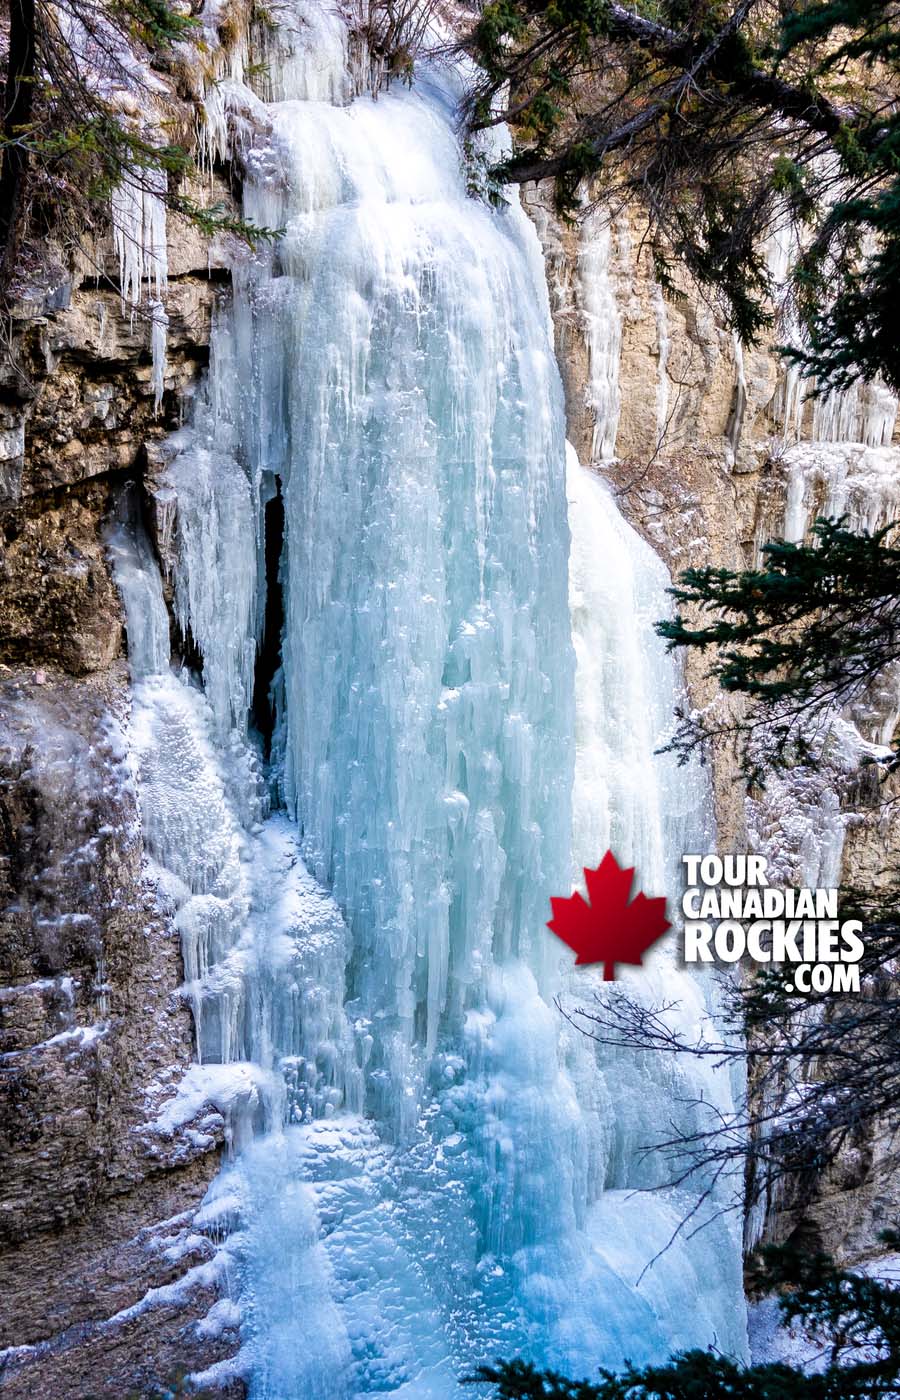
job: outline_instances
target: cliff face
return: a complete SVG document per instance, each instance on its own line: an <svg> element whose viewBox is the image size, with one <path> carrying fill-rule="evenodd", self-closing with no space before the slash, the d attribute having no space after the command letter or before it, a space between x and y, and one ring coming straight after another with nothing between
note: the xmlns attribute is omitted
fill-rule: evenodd
<svg viewBox="0 0 900 1400"><path fill-rule="evenodd" d="M687 286L682 301L664 300L641 242L644 231L638 216L623 211L611 218L602 206L578 223L562 223L552 212L552 192L531 187L523 195L544 247L558 358L564 382L570 438L582 462L596 467L613 488L620 509L661 555L674 577L683 568L707 563L730 568L746 567L752 554L760 499L770 490L765 430L755 436L756 422L774 392L776 368L772 355L754 355L751 403L744 400L739 421L734 342L695 290ZM746 850L744 800L727 753L712 769L721 849ZM717 692L706 676L706 665L689 656L687 678L695 705L706 706ZM740 455L736 461L732 440L738 420L742 427Z"/></svg>
<svg viewBox="0 0 900 1400"><path fill-rule="evenodd" d="M0 1189L0 1290L5 1300L0 1385L10 1397L151 1394L181 1371L203 1371L235 1352L237 1340L220 1286L221 1257L198 1209L218 1165L225 1123L209 1103L177 1129L158 1125L194 1053L190 1013L177 991L184 977L178 938L144 873L140 819L123 734L130 707L120 605L103 543L120 491L131 483L152 525L154 477L165 435L179 426L207 357L210 323L226 260L183 225L169 227L166 392L156 411L148 320L127 308L87 261L73 276L19 304L0 371L0 605L6 623L0 641L0 903L0 1076L3 1173ZM543 243L572 440L582 460L603 467L626 514L675 571L694 564L749 565L761 540L782 533L790 492L821 501L828 490L828 451L850 461L860 503L872 498L869 480L895 480L897 462L861 458L884 449L829 447L820 462L784 444L778 421L779 364L769 351L743 354L694 290L668 302L653 280L636 218L591 216L583 227L559 224L541 193L525 196ZM784 1200L770 1223L774 1234L814 1227L837 1212L841 1232L826 1242L853 1257L866 1246L872 1221L897 1209L892 1178L875 1171L885 1146L874 1139L847 1156L810 1206ZM727 751L713 768L721 848L746 849L748 816L783 853L785 876L801 883L807 854L773 809L763 816L750 807ZM844 866L866 878L883 869L898 838L881 811L858 806L834 817L848 827ZM699 664L688 675L695 704L710 703L714 690ZM100 251L115 282L111 250Z"/></svg>
<svg viewBox="0 0 900 1400"><path fill-rule="evenodd" d="M11 1397L31 1395L37 1385L47 1397L148 1394L183 1370L202 1370L234 1349L235 1334L206 1318L220 1296L215 1247L195 1214L218 1164L224 1121L210 1107L176 1130L154 1126L193 1056L193 1021L178 989L184 978L178 934L161 912L144 870L140 822L123 730L130 703L121 606L105 555L104 537L115 500L128 482L142 491L156 443L176 425L206 357L217 275L205 246L176 226L170 251L168 389L159 414L154 412L147 324L86 273L18 307L1 372L0 601L5 624L0 642L0 1131L0 1290L4 1299L0 1388Z"/></svg>

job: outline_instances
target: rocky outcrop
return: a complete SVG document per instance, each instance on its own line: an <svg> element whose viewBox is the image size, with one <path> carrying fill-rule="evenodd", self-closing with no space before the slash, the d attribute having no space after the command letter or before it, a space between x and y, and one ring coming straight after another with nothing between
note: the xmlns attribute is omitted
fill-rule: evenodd
<svg viewBox="0 0 900 1400"><path fill-rule="evenodd" d="M0 601L4 618L0 647L0 1287L4 1302L0 1344L0 1390L12 1400L39 1392L50 1400L170 1393L185 1372L203 1372L237 1350L237 1327L221 1285L222 1258L198 1211L218 1163L225 1124L209 1104L176 1128L160 1116L193 1058L193 1020L179 990L184 977L178 933L162 913L144 868L140 823L126 740L130 700L121 606L103 548L111 507L127 482L142 487L162 437L176 427L208 353L209 332L220 276L216 251L177 223L171 230L166 396L155 410L147 324L87 265L56 289L38 289L15 308L10 343L0 371ZM223 1393L244 1393L237 1379Z"/></svg>

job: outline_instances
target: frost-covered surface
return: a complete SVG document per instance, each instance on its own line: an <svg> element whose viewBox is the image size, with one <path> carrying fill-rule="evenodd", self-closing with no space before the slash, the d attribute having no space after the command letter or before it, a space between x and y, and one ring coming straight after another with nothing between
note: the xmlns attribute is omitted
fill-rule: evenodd
<svg viewBox="0 0 900 1400"><path fill-rule="evenodd" d="M8 667L0 685L0 751L7 844L16 896L6 884L4 965L10 985L0 988L0 1056L7 1092L3 1173L3 1291L5 1304L0 1369L3 1395L96 1393L97 1376L105 1377L109 1394L133 1391L143 1363L165 1376L174 1344L181 1360L202 1363L216 1355L212 1344L181 1345L176 1332L213 1303L213 1285L197 1275L183 1308L169 1292L139 1315L129 1309L159 1284L167 1284L213 1252L211 1243L171 1227L168 1247L180 1251L164 1260L152 1253L152 1221L199 1196L215 1164L223 1126L220 1115L201 1144L190 1125L149 1142L146 1125L190 1062L190 1016L175 996L181 965L175 938L155 909L141 872L141 841L124 724L128 709L124 670L117 664L109 674L81 679Z"/></svg>
<svg viewBox="0 0 900 1400"><path fill-rule="evenodd" d="M46 1355L64 1353L73 1343L82 1338L104 1336L115 1338L128 1324L157 1309L168 1309L174 1304L183 1304L192 1299L197 1292L223 1283L228 1263L227 1251L221 1250L203 1262L193 1266L171 1283L151 1288L135 1303L100 1321L78 1325L77 1332L81 1336L62 1333L33 1344L10 1347L0 1350L0 1373L7 1367L12 1375L24 1364ZM226 1325L220 1315L220 1325Z"/></svg>
<svg viewBox="0 0 900 1400"><path fill-rule="evenodd" d="M627 237L624 220L614 221L610 212L600 205L591 209L583 221L580 232L577 274L585 327L589 361L587 404L592 414L594 427L591 455L594 461L608 461L614 458L621 405L619 381L622 329L622 314L617 302L615 278L616 259L614 251L617 240ZM663 350L664 340L660 339L660 384L667 383Z"/></svg>
<svg viewBox="0 0 900 1400"><path fill-rule="evenodd" d="M170 1138L185 1124L193 1121L211 1105L228 1122L252 1120L257 1116L260 1102L267 1087L265 1072L257 1065L240 1062L227 1062L193 1066L179 1081L175 1095L167 1100L158 1115L149 1126L149 1130Z"/></svg>
<svg viewBox="0 0 900 1400"><path fill-rule="evenodd" d="M150 170L126 174L114 188L110 199L114 244L119 266L120 290L123 304L129 306L133 315L146 297L150 322L152 377L155 404L158 409L163 396L166 364L166 337L168 322L165 306L168 278L167 219L164 198L167 178L165 172Z"/></svg>
<svg viewBox="0 0 900 1400"><path fill-rule="evenodd" d="M757 1364L783 1362L795 1367L805 1374L814 1374L825 1369L829 1360L829 1348L825 1338L807 1335L798 1323L784 1324L777 1297L769 1295L754 1302L748 1307L748 1316L751 1360ZM854 1272L875 1278L894 1287L900 1286L900 1254L888 1253L854 1267Z"/></svg>
<svg viewBox="0 0 900 1400"><path fill-rule="evenodd" d="M10 961L14 967L33 938L37 965L60 967L62 950L77 949L79 966L93 971L82 979L64 973L0 989L0 1004L8 1005L10 1037L14 1044L22 1011L12 1011L12 1003L32 1002L36 1011L42 1005L54 1032L9 1054L38 1056L51 1047L68 1057L96 1049L108 1031L108 989L105 970L105 923L116 907L104 908L95 872L111 852L116 831L108 821L121 813L128 774L124 736L116 718L95 701L93 714L89 701L81 712L75 690L46 684L38 672L39 683L20 684L8 677L0 710L0 758L10 799L6 817L12 831L17 821L25 823L24 838L18 837L19 878L26 882L6 914L12 924L20 918L30 930ZM26 796L26 816L16 808L17 786ZM133 833L121 833L124 846Z"/></svg>
<svg viewBox="0 0 900 1400"><path fill-rule="evenodd" d="M821 1344L810 1338L795 1324L785 1327L777 1298L766 1297L750 1305L748 1315L751 1360L758 1365L782 1362L795 1367L805 1374L812 1374L823 1368L827 1360Z"/></svg>
<svg viewBox="0 0 900 1400"><path fill-rule="evenodd" d="M896 517L900 501L900 450L889 447L869 447L849 441L839 444L801 443L788 448L781 458L786 484L784 539L800 543L816 516L847 517L852 528L873 531Z"/></svg>
<svg viewBox="0 0 900 1400"><path fill-rule="evenodd" d="M422 74L416 89L332 106L347 55L315 6L304 9L311 41L273 64L270 139L248 153L247 216L287 231L278 248L235 270L235 301L216 326L209 384L166 477L176 500L175 612L203 654L203 685L160 664L163 592L134 534L117 560L135 647L132 752L153 876L181 931L201 1059L159 1107L156 1132L207 1131L218 1114L239 1151L212 1189L197 1227L226 1229L245 1321L241 1360L254 1396L337 1399L386 1391L415 1400L461 1400L460 1377L478 1361L519 1352L579 1372L713 1340L739 1354L746 1346L735 1221L723 1218L640 1274L690 1209L700 1188L650 1197L633 1192L665 1177L639 1153L681 1096L731 1110L730 1085L718 1076L627 1060L598 1063L587 1040L564 1035L551 996L565 985L558 948L544 928L549 895L571 888L575 744L587 775L575 795L576 860L597 860L611 839L655 892L669 892L681 843L708 842L708 794L698 772L686 780L652 757L679 680L660 643L636 644L660 610L667 576L650 549L623 525L605 488L572 464L573 577L570 581L563 410L537 238L516 203L501 212L468 200L456 134L453 77ZM273 757L288 811L268 816L246 723L262 597L262 513L279 477L286 510L285 639ZM707 1025L706 986L676 972L671 948L653 956L646 984L654 994L678 993L682 1027ZM570 623L570 588L581 650L577 686Z"/></svg>
<svg viewBox="0 0 900 1400"><path fill-rule="evenodd" d="M821 718L815 733L806 735L813 747L810 761L779 769L768 775L762 795L747 800L748 826L753 849L767 856L769 883L835 889L840 881L842 851L849 814L841 808L841 788L845 780L858 770L863 752L873 747L863 744L856 727L833 712Z"/></svg>

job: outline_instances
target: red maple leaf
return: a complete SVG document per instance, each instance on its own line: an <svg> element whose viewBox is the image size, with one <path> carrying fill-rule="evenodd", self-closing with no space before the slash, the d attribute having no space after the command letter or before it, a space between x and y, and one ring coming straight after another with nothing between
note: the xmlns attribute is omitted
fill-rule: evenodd
<svg viewBox="0 0 900 1400"><path fill-rule="evenodd" d="M576 965L604 963L604 980L614 980L616 963L641 964L643 953L672 926L666 917L666 901L665 897L647 898L641 891L628 903L635 868L622 869L609 850L596 870L584 868L590 903L577 891L570 898L551 898L553 917L547 926L577 954Z"/></svg>

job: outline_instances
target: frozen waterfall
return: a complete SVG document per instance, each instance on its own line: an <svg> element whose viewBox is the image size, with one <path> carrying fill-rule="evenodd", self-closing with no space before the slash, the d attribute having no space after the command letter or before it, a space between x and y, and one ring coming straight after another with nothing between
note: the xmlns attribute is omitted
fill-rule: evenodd
<svg viewBox="0 0 900 1400"><path fill-rule="evenodd" d="M691 1344L745 1349L737 1219L724 1215L640 1274L696 1200L700 1186L640 1194L667 1181L668 1164L640 1151L690 1099L730 1112L730 1086L705 1069L595 1057L590 1042L564 1028L552 996L590 993L545 927L551 894L569 892L577 866L613 845L651 892L676 896L677 856L709 841L706 784L652 756L670 718L678 677L649 625L665 606L665 569L619 516L604 486L570 462L568 519L563 405L537 237L515 199L498 211L469 198L456 131L454 77L423 71L414 88L334 106L348 59L339 24L311 24L272 78L271 136L249 153L245 214L285 233L276 246L235 268L233 299L215 325L210 374L169 474L175 496L173 609L186 654L202 656L202 677L170 664L164 589L138 522L111 543L127 611L135 696L132 744L146 840L161 894L181 929L200 1060L168 1112L186 1117L205 1095L229 1113L236 1153L213 1188L206 1209L224 1223L245 1325L240 1365L257 1400L346 1400L382 1392L411 1400L463 1400L462 1378L480 1361L521 1354L579 1374ZM646 988L678 1003L689 1024L708 1024L708 989L664 947L648 959ZM282 648L268 657L273 589L281 598Z"/></svg>

